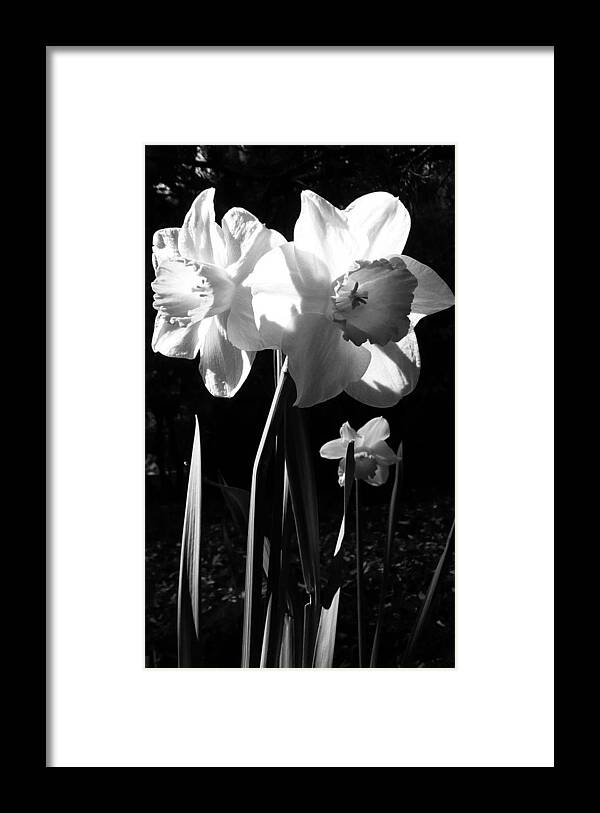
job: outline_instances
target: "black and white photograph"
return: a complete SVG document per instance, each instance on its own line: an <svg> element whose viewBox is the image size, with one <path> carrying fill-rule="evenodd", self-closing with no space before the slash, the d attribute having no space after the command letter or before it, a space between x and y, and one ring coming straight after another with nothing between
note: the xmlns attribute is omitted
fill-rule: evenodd
<svg viewBox="0 0 600 813"><path fill-rule="evenodd" d="M46 767L554 767L554 45L47 45L46 49L46 421Z"/></svg>
<svg viewBox="0 0 600 813"><path fill-rule="evenodd" d="M146 147L147 289L146 493L147 667L452 667L454 663L454 378L453 308L454 304L454 146L157 146Z"/></svg>

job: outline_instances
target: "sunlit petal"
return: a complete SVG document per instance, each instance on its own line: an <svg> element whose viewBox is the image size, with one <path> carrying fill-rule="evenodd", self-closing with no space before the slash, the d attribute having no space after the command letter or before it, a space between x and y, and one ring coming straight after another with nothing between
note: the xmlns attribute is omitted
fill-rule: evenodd
<svg viewBox="0 0 600 813"><path fill-rule="evenodd" d="M225 267L227 263L227 255L224 236L221 227L215 223L214 200L215 188L210 188L202 192L194 201L186 216L178 238L178 245L180 254L189 259Z"/></svg>
<svg viewBox="0 0 600 813"><path fill-rule="evenodd" d="M173 259L180 257L178 246L179 228L166 228L156 231L153 237L152 254L152 261L155 272L161 263Z"/></svg>
<svg viewBox="0 0 600 813"><path fill-rule="evenodd" d="M418 382L420 370L420 358L417 339L413 329L398 343L391 342L382 347L367 342L363 347L367 347L371 353L371 360L369 366L360 381L353 382L345 387L345 391L358 401L374 407L390 407L414 390Z"/></svg>
<svg viewBox="0 0 600 813"><path fill-rule="evenodd" d="M316 314L301 314L294 319L292 325L283 334L282 351L288 355L289 372L295 383L297 391L296 406L306 407L325 401L338 395L350 382L359 380L368 367L370 358L369 351L344 340L340 331L331 320L324 316Z"/></svg>
<svg viewBox="0 0 600 813"><path fill-rule="evenodd" d="M384 418L380 416L370 420L358 430L358 434L361 438L361 444L366 447L371 448L378 443L386 440L390 434L390 429L388 421Z"/></svg>
<svg viewBox="0 0 600 813"><path fill-rule="evenodd" d="M228 267L228 272L233 281L237 284L244 282L255 267L258 261L267 253L272 249L286 243L285 238L275 230L269 229L260 224L253 231L251 237L244 244L241 256L234 264Z"/></svg>
<svg viewBox="0 0 600 813"><path fill-rule="evenodd" d="M227 255L227 266L239 261L241 256L246 252L253 241L257 231L261 229L261 223L253 214L242 208L236 207L229 210L222 219L222 227Z"/></svg>
<svg viewBox="0 0 600 813"><path fill-rule="evenodd" d="M345 274L355 260L361 256L355 239L348 226L346 215L326 200L310 190L304 190L301 194L301 212L294 229L294 244L305 253L306 259L312 262L314 275L321 276L320 263L325 264L331 281Z"/></svg>
<svg viewBox="0 0 600 813"><path fill-rule="evenodd" d="M380 441L370 446L370 450L373 455L379 464L387 466L394 465L398 460L396 455L388 444L384 441Z"/></svg>
<svg viewBox="0 0 600 813"><path fill-rule="evenodd" d="M335 439L324 444L319 451L321 457L329 459L339 459L345 456L348 443L340 439Z"/></svg>
<svg viewBox="0 0 600 813"><path fill-rule="evenodd" d="M255 321L250 288L243 284L237 286L231 303L230 310L227 320L227 334L231 343L240 349L257 351L265 348L265 343L258 330Z"/></svg>
<svg viewBox="0 0 600 813"><path fill-rule="evenodd" d="M154 352L158 352L167 357L193 359L197 355L200 341L198 334L200 322L192 323L184 327L171 323L160 314L156 316L151 346Z"/></svg>
<svg viewBox="0 0 600 813"><path fill-rule="evenodd" d="M353 429L347 421L340 427L340 437L347 443L351 441L356 443L359 439L359 433Z"/></svg>
<svg viewBox="0 0 600 813"><path fill-rule="evenodd" d="M199 348L200 354L199 367L206 387L213 396L230 398L236 394L248 376L255 353L240 350L232 345L226 335L226 317L223 313L214 317L206 319L199 324Z"/></svg>
<svg viewBox="0 0 600 813"><path fill-rule="evenodd" d="M331 283L327 278L312 276L313 270L310 266L298 265L296 252L292 243L286 243L270 251L261 258L245 281L245 286L249 287L252 295L252 305L256 324L266 348L281 346L283 332L291 327L297 315L304 313L325 313L330 307L330 295Z"/></svg>
<svg viewBox="0 0 600 813"><path fill-rule="evenodd" d="M437 273L427 266L403 254L402 259L406 264L409 271L417 280L417 285L414 294L411 317L411 322L414 326L422 317L454 306L454 295L448 286Z"/></svg>
<svg viewBox="0 0 600 813"><path fill-rule="evenodd" d="M386 192L375 192L363 196L352 202L344 211L349 227L356 242L358 252L355 258L375 259L401 253L405 245L410 229L410 216L408 211L398 198Z"/></svg>

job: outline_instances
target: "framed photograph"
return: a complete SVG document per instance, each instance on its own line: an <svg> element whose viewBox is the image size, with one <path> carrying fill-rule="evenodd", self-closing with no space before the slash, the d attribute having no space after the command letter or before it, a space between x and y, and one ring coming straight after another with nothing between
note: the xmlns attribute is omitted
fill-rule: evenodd
<svg viewBox="0 0 600 813"><path fill-rule="evenodd" d="M48 46L49 209L51 492L48 601L49 767L552 767L552 460L551 433L553 253L553 47L225 47L89 48ZM330 718L333 704L338 746L303 735ZM231 742L230 722L243 728L243 741Z"/></svg>

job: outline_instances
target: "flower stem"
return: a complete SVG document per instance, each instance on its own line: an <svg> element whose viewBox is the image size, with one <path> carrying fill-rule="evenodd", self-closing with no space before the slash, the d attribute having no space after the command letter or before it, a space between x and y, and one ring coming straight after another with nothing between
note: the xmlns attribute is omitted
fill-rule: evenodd
<svg viewBox="0 0 600 813"><path fill-rule="evenodd" d="M358 655L359 667L364 667L365 643L364 597L363 572L363 567L360 534L360 516L359 493L359 480L355 479L355 501L356 553L355 551L356 565L357 615L358 645Z"/></svg>
<svg viewBox="0 0 600 813"><path fill-rule="evenodd" d="M262 567L264 539L266 529L266 506L268 498L266 487L266 477L269 463L274 450L276 433L281 419L281 407L285 400L289 378L287 374L287 362L284 362L276 389L257 452L253 468L248 529L243 631L242 654L242 668L260 666L262 627L262 609L261 605L262 583Z"/></svg>

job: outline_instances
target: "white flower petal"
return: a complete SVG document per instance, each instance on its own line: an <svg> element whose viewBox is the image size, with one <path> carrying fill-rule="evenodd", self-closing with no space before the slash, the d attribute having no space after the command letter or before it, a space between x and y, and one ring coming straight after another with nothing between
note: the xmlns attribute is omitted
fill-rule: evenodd
<svg viewBox="0 0 600 813"><path fill-rule="evenodd" d="M161 263L180 257L178 246L179 228L166 228L156 231L153 238L152 252L153 250L152 261L155 272Z"/></svg>
<svg viewBox="0 0 600 813"><path fill-rule="evenodd" d="M424 316L438 312L454 305L454 295L449 287L436 272L427 266L403 254L401 259L405 262L409 270L417 280L417 286L414 293L410 320L413 326Z"/></svg>
<svg viewBox="0 0 600 813"><path fill-rule="evenodd" d="M380 465L390 466L395 464L398 460L396 455L388 444L384 441L378 441L369 448L371 452Z"/></svg>
<svg viewBox="0 0 600 813"><path fill-rule="evenodd" d="M240 349L257 351L265 348L265 343L256 326L252 304L252 296L250 288L243 284L237 287L232 300L227 322L227 336L231 343Z"/></svg>
<svg viewBox="0 0 600 813"><path fill-rule="evenodd" d="M283 333L282 351L288 355L289 372L295 383L297 391L296 406L307 407L327 400L336 396L351 382L359 380L368 367L370 358L369 351L344 340L340 331L329 318L316 314L301 314L295 318L290 328Z"/></svg>
<svg viewBox="0 0 600 813"><path fill-rule="evenodd" d="M355 200L344 210L348 225L357 244L358 254L355 258L374 260L394 254L400 254L405 246L410 229L410 216L408 211L398 198L386 192L375 192L363 196Z"/></svg>
<svg viewBox="0 0 600 813"><path fill-rule="evenodd" d="M311 261L313 274L317 276L321 274L321 263L325 264L330 280L333 281L347 272L355 260L360 258L357 244L349 228L345 214L313 191L305 190L301 194L301 212L294 229L294 243L302 252L306 252L306 258Z"/></svg>
<svg viewBox="0 0 600 813"><path fill-rule="evenodd" d="M347 443L351 441L356 442L359 440L359 436L358 432L353 429L347 420L340 428L340 437L347 442Z"/></svg>
<svg viewBox="0 0 600 813"><path fill-rule="evenodd" d="M324 444L320 450L320 456L327 459L339 459L345 456L348 443L346 441L339 439L335 439Z"/></svg>
<svg viewBox="0 0 600 813"><path fill-rule="evenodd" d="M275 230L269 229L260 224L253 232L252 238L245 243L240 257L237 262L228 267L228 272L233 280L238 284L244 281L253 270L260 259L272 249L286 243L285 238Z"/></svg>
<svg viewBox="0 0 600 813"><path fill-rule="evenodd" d="M313 275L312 267L297 263L297 253L292 243L286 243L265 254L258 262L244 283L251 291L255 322L266 348L281 346L283 331L291 327L296 316L303 313L325 313L330 306L331 283L327 277Z"/></svg>
<svg viewBox="0 0 600 813"><path fill-rule="evenodd" d="M390 407L414 390L418 381L420 370L420 357L416 336L412 327L406 336L398 343L390 342L384 346L372 345L368 342L362 347L367 347L371 353L371 363L360 381L350 383L344 389L350 396L361 402L374 407Z"/></svg>
<svg viewBox="0 0 600 813"><path fill-rule="evenodd" d="M358 430L358 434L361 438L361 445L370 449L376 444L386 440L390 434L390 429L388 421L384 418L380 416L370 420Z"/></svg>
<svg viewBox="0 0 600 813"><path fill-rule="evenodd" d="M226 334L226 317L223 313L219 315L205 320L199 326L200 371L207 389L215 397L232 397L237 393L249 374L255 353L242 351L232 345Z"/></svg>
<svg viewBox="0 0 600 813"><path fill-rule="evenodd" d="M229 210L222 219L222 227L227 253L227 265L231 265L239 261L241 257L252 243L256 233L262 226L259 220L252 213L242 208L236 207Z"/></svg>
<svg viewBox="0 0 600 813"><path fill-rule="evenodd" d="M193 359L197 355L200 342L198 334L200 323L196 322L183 327L172 324L158 313L156 318L151 346L154 351L169 357Z"/></svg>
<svg viewBox="0 0 600 813"><path fill-rule="evenodd" d="M214 200L215 188L210 188L202 192L194 201L186 216L178 238L178 246L180 254L187 258L200 262L205 262L223 267L227 266L227 255L224 236L221 227L215 223Z"/></svg>

